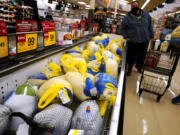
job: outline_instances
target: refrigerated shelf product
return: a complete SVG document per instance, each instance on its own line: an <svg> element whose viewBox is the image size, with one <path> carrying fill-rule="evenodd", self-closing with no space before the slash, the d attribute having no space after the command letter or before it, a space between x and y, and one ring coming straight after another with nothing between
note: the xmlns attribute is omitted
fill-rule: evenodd
<svg viewBox="0 0 180 135"><path fill-rule="evenodd" d="M25 83L19 86L18 87L14 92L10 94L6 100L5 99L4 105L8 106L13 112L20 112L28 116L32 117L35 112L37 111L37 100L36 96L35 91L31 86ZM13 118L12 118L9 129L15 131L18 129L19 124L22 124L24 121L20 118L15 118L17 117Z"/></svg>
<svg viewBox="0 0 180 135"><path fill-rule="evenodd" d="M109 106L111 105L109 103L110 101L112 106L114 104L117 87L119 85L110 82L111 79L109 80L106 77L106 81L109 81L104 83L103 86L99 86L99 92L97 89L96 83L97 83L100 74L106 74L106 76L111 76L112 80L116 80L117 78L112 77L112 76L105 73L101 73L96 76L97 77L94 76L90 73L88 73L85 67L77 66L73 63L72 67L76 67L77 69L82 68L81 70L77 70L76 72L69 71L65 72L63 72L64 75L51 78L42 82L39 84L40 88L37 92L37 94L38 94L43 86L43 85L48 84L47 87L48 87L45 91L47 90L52 91L51 88L54 89L51 96L48 96L48 93L44 99L49 98L54 95L54 91L57 95L57 90L58 92L62 90L62 84L60 84L64 81L67 81L72 87L73 95L74 93L75 97L73 97L72 104L67 108L73 108L73 111L77 109L77 106L79 106L81 102L88 99L92 99L92 98L96 100L100 97L100 95L103 95L102 88L100 91L100 87L106 88L103 90L106 91L104 97L107 97L105 98L99 98L104 100L104 104L98 106L96 103L95 107L97 105L99 118L95 120L97 120L102 121L99 123L107 122L104 117L109 117L110 112L106 112L111 110L108 110L113 108ZM59 65L61 65L60 58L62 57L62 53L49 57L47 57L46 60L42 60L39 62L25 67L21 69L17 72L15 71L11 74L9 74L13 77L10 79L13 79L17 77L22 76L22 77L17 79L15 82L17 86L28 79L28 78L35 79L43 80L41 75L43 74L42 72L38 78L37 76L33 77L30 75L35 75L39 72L45 71L43 70L48 67L48 63L53 62L56 66L54 67L58 67L53 70L60 71ZM96 129L99 135L104 129L103 124L99 124ZM80 61L85 61L83 62L88 63L89 62L81 58L74 57L70 56L74 59L78 59L76 61L77 65L80 65ZM56 87L52 84L56 82L54 81L50 81L52 82L48 83L50 80L58 80L56 79L62 80L58 82L58 88L54 88ZM86 122L84 125L84 128L88 128L88 126L93 126L87 122L88 121L83 121ZM99 54L101 57L97 57L97 59L100 59L100 63L102 58L102 53L100 51ZM91 108L87 107L87 113L91 112L92 106ZM83 50L80 50L81 55L86 49L86 47L83 47ZM89 132L94 132L93 129L89 131L84 130L85 134ZM116 58L109 58L108 54L107 59L107 60L111 59L116 61ZM53 101L52 103L51 101L50 106L54 105ZM7 81L3 79L3 83ZM38 84L34 83L36 84L31 84L32 86ZM92 87L88 87L90 83ZM117 99L118 103L121 99ZM97 92L102 93L97 96L99 93ZM47 109L43 109L44 112ZM96 121L92 121L92 122L96 123ZM102 82L103 80L104 76L103 78L102 76ZM76 50L78 49L74 49L72 50ZM2 83L0 83L0 87L1 85ZM10 87L14 87L16 86L12 86ZM42 102L44 104L43 99ZM78 98L79 100L75 99ZM118 130L118 127L114 127L117 128ZM31 76L30 78L28 77ZM21 81L18 80L20 79ZM100 115L101 112L101 117Z"/></svg>
<svg viewBox="0 0 180 135"><path fill-rule="evenodd" d="M102 122L102 119L99 112L99 108L96 102L97 101L92 100L88 100L83 102L78 106L78 107L74 113L72 120L71 127L72 129L76 129L85 130L84 135L96 135L100 134Z"/></svg>
<svg viewBox="0 0 180 135"><path fill-rule="evenodd" d="M38 122L38 123L47 127L50 129L50 133L52 133L54 135L67 135L69 129L71 124L71 121L73 113L70 109L64 106L56 104L52 104L42 111L36 114L34 118L34 121Z"/></svg>

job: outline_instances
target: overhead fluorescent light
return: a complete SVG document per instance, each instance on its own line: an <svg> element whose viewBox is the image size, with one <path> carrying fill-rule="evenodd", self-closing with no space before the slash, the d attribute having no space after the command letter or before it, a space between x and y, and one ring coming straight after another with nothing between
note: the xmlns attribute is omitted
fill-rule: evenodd
<svg viewBox="0 0 180 135"><path fill-rule="evenodd" d="M146 6L151 0L146 0L146 1L142 7L143 10Z"/></svg>
<svg viewBox="0 0 180 135"><path fill-rule="evenodd" d="M174 13L170 13L167 15L171 15L176 13L180 13L180 11L178 11Z"/></svg>
<svg viewBox="0 0 180 135"><path fill-rule="evenodd" d="M58 5L58 2L56 1L52 1L52 3Z"/></svg>
<svg viewBox="0 0 180 135"><path fill-rule="evenodd" d="M81 2L77 2L78 4L85 5L87 3L83 2L79 1Z"/></svg>
<svg viewBox="0 0 180 135"><path fill-rule="evenodd" d="M90 5L87 5L85 6L90 8Z"/></svg>
<svg viewBox="0 0 180 135"><path fill-rule="evenodd" d="M124 15L125 15L127 14L121 13L119 14Z"/></svg>
<svg viewBox="0 0 180 135"><path fill-rule="evenodd" d="M129 2L128 1L120 0L119 3L122 4L128 4Z"/></svg>

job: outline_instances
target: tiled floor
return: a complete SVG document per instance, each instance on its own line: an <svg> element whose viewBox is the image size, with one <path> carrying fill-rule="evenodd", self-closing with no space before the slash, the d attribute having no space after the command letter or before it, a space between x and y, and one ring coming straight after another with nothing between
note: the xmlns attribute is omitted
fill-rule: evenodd
<svg viewBox="0 0 180 135"><path fill-rule="evenodd" d="M136 69L134 69L131 76L127 77L126 84L125 108L124 120L124 124L123 135L180 135L180 105L172 105L171 100L175 95L180 94L180 62L179 62L175 73L173 77L171 89L171 91L167 91L165 95L164 95L159 103L156 102L156 96L148 93L143 93L141 97L138 97L136 94L137 80L139 75L141 75L136 72Z"/></svg>

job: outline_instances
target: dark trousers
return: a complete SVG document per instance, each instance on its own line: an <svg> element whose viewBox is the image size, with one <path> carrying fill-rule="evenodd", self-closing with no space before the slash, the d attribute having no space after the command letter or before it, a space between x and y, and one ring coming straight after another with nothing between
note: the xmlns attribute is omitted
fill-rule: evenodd
<svg viewBox="0 0 180 135"><path fill-rule="evenodd" d="M148 44L150 42L138 43L133 43L129 42L126 44L128 44L127 59L128 70L132 70L132 68L135 62L135 57L137 57L136 66L136 67L140 69L143 68L144 60L146 55Z"/></svg>

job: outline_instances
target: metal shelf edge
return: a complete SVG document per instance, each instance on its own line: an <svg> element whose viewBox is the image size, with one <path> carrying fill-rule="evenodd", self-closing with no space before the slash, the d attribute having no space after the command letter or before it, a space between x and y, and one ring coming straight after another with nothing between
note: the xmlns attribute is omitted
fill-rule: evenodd
<svg viewBox="0 0 180 135"><path fill-rule="evenodd" d="M125 45L124 52L123 61L122 65L121 72L119 79L118 89L117 91L116 100L114 105L112 114L111 119L110 126L109 135L118 135L119 120L120 118L121 106L123 91L124 79L125 75L126 59L126 52L127 48L126 43L125 41Z"/></svg>
<svg viewBox="0 0 180 135"><path fill-rule="evenodd" d="M61 48L57 50L54 50L46 54L44 54L40 56L36 57L22 63L19 63L19 64L5 69L0 71L0 77L4 75L4 74L8 74L12 72L12 69L14 73L15 69L17 69L33 62L36 61L40 60L44 58L60 52L62 52L66 50L70 49L81 44L90 40L91 39L91 35L90 37L87 38L87 37L84 38L80 41L76 43L72 44L72 45L65 48Z"/></svg>

